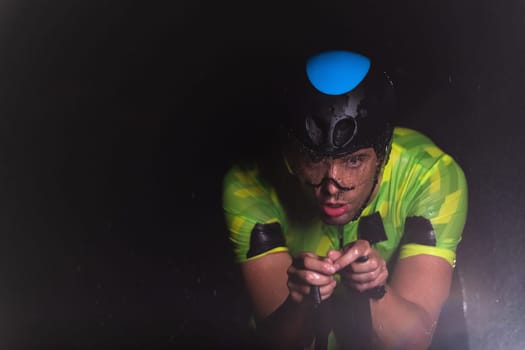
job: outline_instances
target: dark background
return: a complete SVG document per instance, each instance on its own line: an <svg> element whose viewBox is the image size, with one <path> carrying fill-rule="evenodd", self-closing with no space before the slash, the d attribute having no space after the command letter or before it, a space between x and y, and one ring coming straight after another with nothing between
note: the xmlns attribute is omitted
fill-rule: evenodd
<svg viewBox="0 0 525 350"><path fill-rule="evenodd" d="M525 348L524 259L523 171L525 91L524 4L518 0L503 2L474 1L386 2L327 1L306 3L219 1L142 2L106 1L29 1L4 1L0 6L0 228L0 349L147 349L199 348L214 344L217 348L243 346L247 314L246 301L226 238L221 209L221 177L231 162L264 136L271 120L264 106L264 81L280 57L297 57L326 49L347 48L380 55L389 63L396 80L402 112L397 123L424 131L463 165L470 186L469 216L458 255L471 349L509 350Z"/></svg>

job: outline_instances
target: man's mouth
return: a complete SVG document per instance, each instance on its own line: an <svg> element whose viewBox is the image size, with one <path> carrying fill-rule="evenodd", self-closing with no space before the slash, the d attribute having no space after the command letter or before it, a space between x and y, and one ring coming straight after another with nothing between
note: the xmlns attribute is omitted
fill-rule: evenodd
<svg viewBox="0 0 525 350"><path fill-rule="evenodd" d="M346 204L323 204L322 207L324 213L328 216L333 217L337 217L342 215L346 212L350 205Z"/></svg>

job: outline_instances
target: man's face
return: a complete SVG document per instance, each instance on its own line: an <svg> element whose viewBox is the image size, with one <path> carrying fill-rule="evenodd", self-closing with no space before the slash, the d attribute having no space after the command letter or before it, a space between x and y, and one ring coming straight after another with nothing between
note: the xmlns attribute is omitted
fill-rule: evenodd
<svg viewBox="0 0 525 350"><path fill-rule="evenodd" d="M322 220L328 224L335 225L346 224L354 218L366 201L371 191L374 191L372 199L378 188L373 189L375 176L379 161L373 148L364 148L350 154L336 158L327 157L317 158L310 155L297 153L291 160L292 169L302 182L305 183L315 197Z"/></svg>

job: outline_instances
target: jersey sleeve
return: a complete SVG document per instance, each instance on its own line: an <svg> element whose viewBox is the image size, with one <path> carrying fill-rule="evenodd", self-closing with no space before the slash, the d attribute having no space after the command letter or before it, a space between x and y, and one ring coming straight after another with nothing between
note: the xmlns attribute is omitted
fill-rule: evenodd
<svg viewBox="0 0 525 350"><path fill-rule="evenodd" d="M418 179L417 188L409 206L405 226L405 235L407 235L407 225L409 218L418 218L430 223L428 231L424 230L425 225L410 225L416 228L401 247L400 258L421 254L427 254L441 257L448 261L451 265L455 267L456 249L461 240L463 229L466 221L467 211L467 184L463 171L454 159L435 146L429 146L426 150L431 156L424 162L431 163ZM426 237L417 237L417 235L424 236L432 236L430 240ZM422 227L421 232L417 232L417 227Z"/></svg>
<svg viewBox="0 0 525 350"><path fill-rule="evenodd" d="M258 172L255 167L247 169L235 166L226 173L223 183L223 206L226 225L229 231L229 239L233 243L236 259L239 262L255 259L273 252L288 250L285 244L279 240L279 244L274 245L267 249L254 255L249 255L251 237L255 227L260 227L261 224L270 224L277 223L282 224L283 212L279 204L275 193L272 188L263 184L258 177Z"/></svg>

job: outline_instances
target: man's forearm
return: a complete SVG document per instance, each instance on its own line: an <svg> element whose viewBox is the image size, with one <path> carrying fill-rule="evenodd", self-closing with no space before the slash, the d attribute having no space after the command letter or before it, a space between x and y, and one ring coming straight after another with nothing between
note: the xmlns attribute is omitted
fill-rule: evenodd
<svg viewBox="0 0 525 350"><path fill-rule="evenodd" d="M303 349L305 345L313 340L313 326L312 324L313 310L310 304L306 302L300 303L293 302L289 296L274 312L264 319L257 321L257 334L264 339L261 340L265 342L273 349Z"/></svg>
<svg viewBox="0 0 525 350"><path fill-rule="evenodd" d="M387 291L383 298L376 300L370 299L370 308L373 330L378 339L379 344L386 349L420 350L429 348L437 321L430 316L423 308L403 298L399 295L391 288L387 286Z"/></svg>

